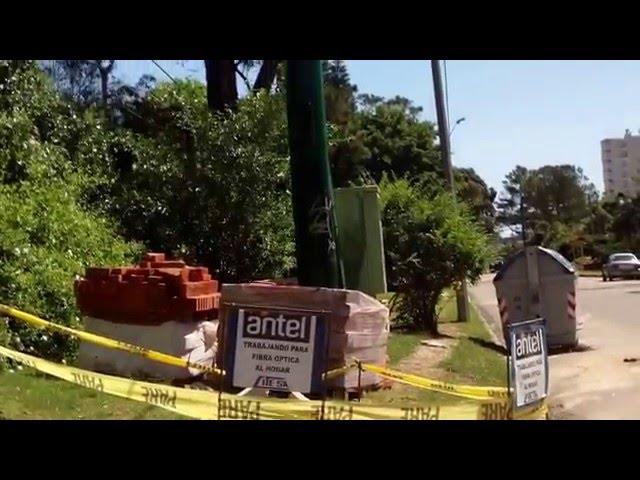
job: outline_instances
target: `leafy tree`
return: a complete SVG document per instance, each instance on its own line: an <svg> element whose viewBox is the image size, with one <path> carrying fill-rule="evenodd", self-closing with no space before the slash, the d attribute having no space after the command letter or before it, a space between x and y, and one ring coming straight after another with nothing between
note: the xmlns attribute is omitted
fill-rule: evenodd
<svg viewBox="0 0 640 480"><path fill-rule="evenodd" d="M381 195L383 206L383 227L388 280L389 285L396 293L392 306L398 322L437 333L437 304L443 290L464 278L475 281L493 260L493 254L489 239L464 206L455 201L449 194L443 193L429 199L406 179L391 181L385 177L381 183Z"/></svg>
<svg viewBox="0 0 640 480"><path fill-rule="evenodd" d="M398 109L404 113L408 118L414 121L418 121L419 114L423 111L422 107L415 106L413 102L405 97L397 95L391 99L386 100L383 104L389 107L394 107Z"/></svg>
<svg viewBox="0 0 640 480"><path fill-rule="evenodd" d="M59 90L65 95L78 104L86 106L95 105L99 103L106 107L112 91L110 83L115 65L115 60L54 60L44 62L44 70L50 74Z"/></svg>
<svg viewBox="0 0 640 480"><path fill-rule="evenodd" d="M345 126L350 122L355 111L356 104L355 99L355 94L357 91L357 86L351 83L346 64L341 60L330 60L323 62L323 68L326 110L327 121L334 125L341 126Z"/></svg>
<svg viewBox="0 0 640 480"><path fill-rule="evenodd" d="M376 182L380 182L384 174L397 178L408 177L417 178L424 174L437 172L440 177L442 171L439 151L435 143L436 133L432 123L418 121L411 112L410 104L384 103L379 105L372 111L361 112L354 118L353 130L361 132L364 146L369 150L370 154L364 161L364 166Z"/></svg>
<svg viewBox="0 0 640 480"><path fill-rule="evenodd" d="M21 64L0 61L0 170L3 174L0 184L0 302L52 319L66 325L79 326L79 313L74 304L73 281L87 266L122 264L132 262L140 249L136 244L125 242L115 234L115 222L88 208L88 197L101 181L97 171L92 170L92 165L100 160L98 152L107 135L99 120L91 117L90 112L80 114L60 99L46 77L32 61ZM8 323L9 342L11 346L59 360L74 357L76 342L66 336L46 334L11 319ZM90 139L84 135L89 130L95 133Z"/></svg>
<svg viewBox="0 0 640 480"><path fill-rule="evenodd" d="M569 227L581 224L589 215L591 207L597 202L597 193L594 186L588 179L580 168L570 165L561 165L557 166L546 166L533 170L518 166L508 174L503 182L504 191L497 203L498 222L521 234L524 229L529 232L527 236L535 242L547 245L552 244L562 237L562 226Z"/></svg>
<svg viewBox="0 0 640 480"><path fill-rule="evenodd" d="M368 183L363 161L370 153L363 143L363 134L353 127L353 119L356 107L355 96L358 87L351 83L346 64L341 60L324 60L323 68L326 116L329 128L329 158L332 169L332 174L334 187L343 187Z"/></svg>
<svg viewBox="0 0 640 480"><path fill-rule="evenodd" d="M372 94L365 93L357 95L356 100L357 105L360 110L366 112L370 112L374 111L377 106L381 105L384 101L384 97L379 96Z"/></svg>
<svg viewBox="0 0 640 480"><path fill-rule="evenodd" d="M529 214L528 193L531 189L529 186L530 178L528 169L521 166L516 166L515 169L508 173L503 181L503 191L497 202L497 220L500 224L509 227L515 233L519 235L523 235L527 228L526 224Z"/></svg>
<svg viewBox="0 0 640 480"><path fill-rule="evenodd" d="M119 171L109 195L114 201L109 207L112 214L119 218L128 238L143 240L149 248L177 254L192 262L208 266L223 281L239 281L283 275L294 266L293 228L290 202L286 113L282 96L261 92L240 100L236 111L213 115L208 111L205 86L197 82L184 80L169 84L159 84L144 100L140 110L145 121L139 127L138 132L119 145L128 154L129 164L125 170Z"/></svg>
<svg viewBox="0 0 640 480"><path fill-rule="evenodd" d="M597 200L597 194L594 186L584 174L581 168L570 165L560 165L558 166L545 166L533 171L532 192L530 192L530 204L535 211L537 217L544 221L550 223L556 220L566 224L578 223L588 215L590 208Z"/></svg>
<svg viewBox="0 0 640 480"><path fill-rule="evenodd" d="M495 231L495 211L494 202L498 193L493 188L489 188L482 178L477 174L473 168L454 168L456 190L456 194L459 199L467 204L471 214L484 226L486 233L491 233Z"/></svg>
<svg viewBox="0 0 640 480"><path fill-rule="evenodd" d="M585 233L592 235L606 235L610 230L613 219L613 217L604 207L602 203L599 202L592 206L588 217L585 223Z"/></svg>
<svg viewBox="0 0 640 480"><path fill-rule="evenodd" d="M365 94L358 94L356 101L361 111L370 113L375 111L377 107L381 106L394 107L400 109L409 118L417 122L420 113L423 111L422 107L416 106L412 103L414 102L405 97L397 95L391 99L386 99L380 96L365 93Z"/></svg>
<svg viewBox="0 0 640 480"><path fill-rule="evenodd" d="M323 73L325 84L331 86L347 88L353 90L354 94L358 89L351 83L350 76L347 69L346 64L343 60L323 60Z"/></svg>
<svg viewBox="0 0 640 480"><path fill-rule="evenodd" d="M420 183L422 191L428 196L435 196L445 188L439 149L435 143L436 135L433 125L419 120L419 115L422 109L406 98L398 96L390 99L362 93L358 98L360 111L349 115L350 121L347 128L341 131L346 139L339 138L333 147L331 158L334 175L334 183L340 186L350 183L368 183L380 181L384 174L397 178L410 178ZM493 232L495 227L493 202L497 193L493 189L489 189L486 184L473 169L455 169L458 198L469 205L471 213L484 225L487 232ZM345 67L340 65L331 73L325 74L337 85L350 86L349 78ZM340 118L334 118L334 122L340 122ZM328 63L325 71L330 73Z"/></svg>
<svg viewBox="0 0 640 480"><path fill-rule="evenodd" d="M631 249L635 250L640 248L640 217L640 196L636 198L619 203L612 221L611 230L616 240L623 242Z"/></svg>

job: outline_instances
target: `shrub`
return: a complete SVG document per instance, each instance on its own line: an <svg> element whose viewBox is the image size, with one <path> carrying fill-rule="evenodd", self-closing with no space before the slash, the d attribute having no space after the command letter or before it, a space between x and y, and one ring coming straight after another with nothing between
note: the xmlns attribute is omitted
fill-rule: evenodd
<svg viewBox="0 0 640 480"><path fill-rule="evenodd" d="M41 73L28 62L13 68L0 69L0 171L3 175L0 184L0 302L70 326L79 326L79 313L75 306L73 283L75 276L82 274L86 266L130 263L140 250L138 245L125 242L115 234L115 223L90 210L84 205L86 196L95 186L96 178L88 166L78 161L78 154L83 148L88 152L98 152L97 146L81 145L81 133L87 129L95 129L96 123L86 125L87 119L79 117L55 95ZM8 345L57 360L74 357L77 345L75 339L35 329L16 320L9 320ZM98 163L97 155L92 163Z"/></svg>
<svg viewBox="0 0 640 480"><path fill-rule="evenodd" d="M181 81L176 84L162 84L152 91L140 109L145 120L139 125L129 144L123 146L130 160L120 171L112 189L113 203L110 211L119 218L129 238L143 240L148 248L176 254L191 262L206 265L223 281L238 281L284 275L294 266L293 224L291 210L286 114L282 96L263 93L250 96L240 101L236 111L213 114L208 110L204 85L191 81Z"/></svg>
<svg viewBox="0 0 640 480"><path fill-rule="evenodd" d="M463 277L475 282L494 259L489 238L483 231L482 226L475 222L465 207L457 203L449 194L441 193L429 199L406 179L391 181L385 178L381 183L381 195L383 206L383 225L388 283L396 292L392 306L396 312L395 321L437 333L437 305L441 294L446 287L455 286Z"/></svg>

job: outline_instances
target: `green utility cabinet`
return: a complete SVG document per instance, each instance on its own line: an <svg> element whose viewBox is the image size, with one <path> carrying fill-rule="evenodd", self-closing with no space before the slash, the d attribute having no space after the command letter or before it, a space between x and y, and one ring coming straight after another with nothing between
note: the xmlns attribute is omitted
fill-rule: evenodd
<svg viewBox="0 0 640 480"><path fill-rule="evenodd" d="M339 254L342 260L346 288L361 291L375 298L377 294L386 293L387 289L386 280L379 191L377 186L339 188L334 190L335 208Z"/></svg>

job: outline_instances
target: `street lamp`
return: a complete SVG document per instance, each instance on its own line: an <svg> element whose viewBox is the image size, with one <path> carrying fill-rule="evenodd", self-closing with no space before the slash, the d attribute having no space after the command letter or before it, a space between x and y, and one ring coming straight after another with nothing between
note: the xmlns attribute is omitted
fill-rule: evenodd
<svg viewBox="0 0 640 480"><path fill-rule="evenodd" d="M455 123L453 127L449 133L449 136L450 138L453 132L457 126L458 125L466 120L466 118L464 117L460 117Z"/></svg>

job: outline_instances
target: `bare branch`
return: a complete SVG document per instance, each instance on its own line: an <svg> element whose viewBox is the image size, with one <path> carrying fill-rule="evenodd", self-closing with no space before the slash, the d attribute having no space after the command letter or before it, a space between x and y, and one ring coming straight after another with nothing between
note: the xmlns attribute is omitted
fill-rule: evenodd
<svg viewBox="0 0 640 480"><path fill-rule="evenodd" d="M244 73L238 67L240 62L238 61L235 66L236 72L243 80L248 91L251 91L251 85L248 79Z"/></svg>

